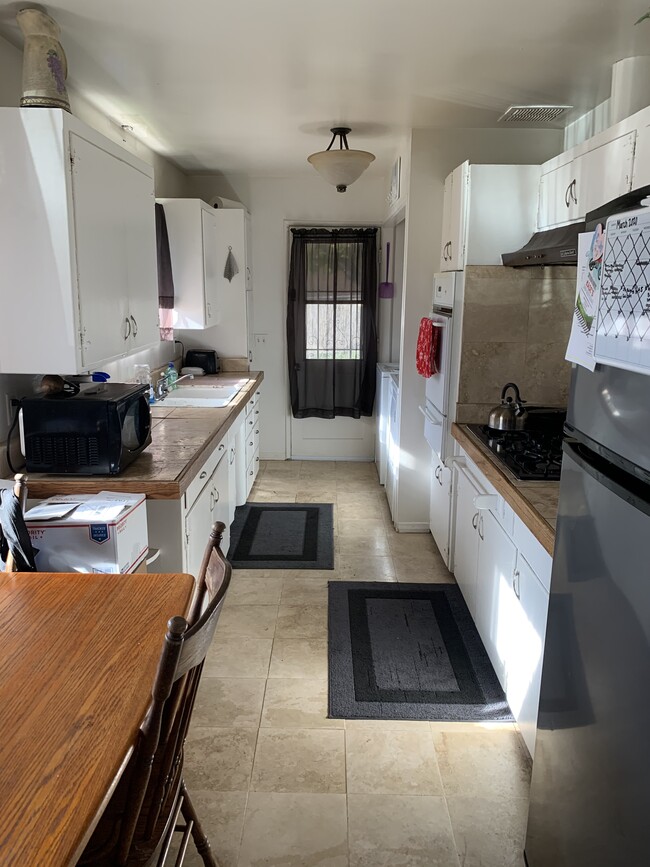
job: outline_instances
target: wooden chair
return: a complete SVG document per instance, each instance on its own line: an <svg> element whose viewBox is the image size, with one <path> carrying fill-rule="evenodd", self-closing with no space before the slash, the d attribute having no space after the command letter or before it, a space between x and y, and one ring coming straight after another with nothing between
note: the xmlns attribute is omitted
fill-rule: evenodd
<svg viewBox="0 0 650 867"><path fill-rule="evenodd" d="M13 492L18 501L21 512L24 512L27 496L27 476L19 473L15 475L14 480ZM10 551L6 558L4 572L16 572L14 556Z"/></svg>
<svg viewBox="0 0 650 867"><path fill-rule="evenodd" d="M212 529L198 580L198 590L188 620L175 616L169 622L153 687L151 704L141 728L135 753L78 864L104 867L163 867L175 830L183 833L176 867L181 865L191 836L206 867L219 867L192 803L183 779L183 749L205 657L213 637L231 576L231 568L220 548L225 525L217 522ZM185 824L176 824L181 814Z"/></svg>

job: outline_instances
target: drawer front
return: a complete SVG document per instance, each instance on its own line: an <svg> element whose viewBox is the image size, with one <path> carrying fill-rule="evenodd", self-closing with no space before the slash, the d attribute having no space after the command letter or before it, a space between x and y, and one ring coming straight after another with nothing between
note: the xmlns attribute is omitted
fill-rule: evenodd
<svg viewBox="0 0 650 867"><path fill-rule="evenodd" d="M251 426L247 424L246 439L246 461L247 465L250 463L255 453L259 451L260 428L258 424L254 424ZM255 421L256 417L253 415L251 420Z"/></svg>
<svg viewBox="0 0 650 867"><path fill-rule="evenodd" d="M185 509L189 510L196 499L218 465L227 452L227 440L225 437L217 446L208 458L188 487L185 493Z"/></svg>
<svg viewBox="0 0 650 867"><path fill-rule="evenodd" d="M486 494L492 495L490 501L483 504L490 511L507 534L512 538L515 514L512 508L486 477L462 450L460 451L465 457L467 468L471 474L484 490Z"/></svg>

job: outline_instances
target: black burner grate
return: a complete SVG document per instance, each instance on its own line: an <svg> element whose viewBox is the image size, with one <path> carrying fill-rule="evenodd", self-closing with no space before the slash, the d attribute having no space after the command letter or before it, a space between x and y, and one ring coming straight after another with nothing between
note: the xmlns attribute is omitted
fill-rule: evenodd
<svg viewBox="0 0 650 867"><path fill-rule="evenodd" d="M533 480L558 481L560 477L562 454L562 433L555 428L550 431L543 430L521 431L493 431L486 425L469 424L469 428L510 470L520 480Z"/></svg>

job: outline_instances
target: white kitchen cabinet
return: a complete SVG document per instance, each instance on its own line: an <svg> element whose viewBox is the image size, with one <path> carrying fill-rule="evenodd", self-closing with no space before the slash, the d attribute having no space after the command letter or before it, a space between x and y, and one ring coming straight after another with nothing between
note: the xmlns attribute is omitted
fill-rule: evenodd
<svg viewBox="0 0 650 867"><path fill-rule="evenodd" d="M540 167L528 165L472 165L466 162L455 169L445 187L446 194L443 208L444 216L440 267L442 271L462 270L469 265L501 265L501 253L517 249L528 241L537 224L537 198L540 179Z"/></svg>
<svg viewBox="0 0 650 867"><path fill-rule="evenodd" d="M476 622L478 550L479 541L478 532L479 511L474 504L475 498L484 493L472 476L460 465L455 468L456 473L455 488L455 518L453 571L469 610Z"/></svg>
<svg viewBox="0 0 650 867"><path fill-rule="evenodd" d="M531 755L534 754L547 616L549 603L549 593L542 585L538 576L519 551L516 561L516 566L513 570L510 589L505 588L502 606L504 625L501 644L505 657L507 699Z"/></svg>
<svg viewBox="0 0 650 867"><path fill-rule="evenodd" d="M506 683L506 651L504 641L510 632L504 619L504 600L507 595L512 593L512 577L515 571L517 548L488 509L480 508L477 532L479 537L478 556L475 623L500 682L505 689Z"/></svg>
<svg viewBox="0 0 650 867"><path fill-rule="evenodd" d="M3 237L2 264L6 290L2 298L3 322L24 322L30 337L26 341L24 328L4 328L0 351L0 373L80 373L159 341L153 168L64 111L56 109L30 109L0 108L0 163L12 169L0 175L0 221Z"/></svg>
<svg viewBox="0 0 650 867"><path fill-rule="evenodd" d="M587 143L572 149L543 165L539 191L538 229L542 230L583 219L588 212L631 190L632 186L636 132L631 131L592 147Z"/></svg>
<svg viewBox="0 0 650 867"><path fill-rule="evenodd" d="M214 522L213 516L214 494L212 476L206 482L203 488L190 509L184 517L184 533L185 541L184 562L183 566L184 570L197 577L199 573L203 557L211 529Z"/></svg>
<svg viewBox="0 0 650 867"><path fill-rule="evenodd" d="M261 431L260 426L260 401L261 391L259 388L248 402L244 426L246 465L246 497L249 494L259 472L260 460L259 456Z"/></svg>
<svg viewBox="0 0 650 867"><path fill-rule="evenodd" d="M581 216L632 190L633 167L635 148L636 132L630 132L589 151L583 155L580 161L580 171L578 197Z"/></svg>
<svg viewBox="0 0 650 867"><path fill-rule="evenodd" d="M449 566L450 544L451 494L452 488L451 481L453 472L448 468L433 453L431 471L430 508L430 529L435 542L446 565Z"/></svg>
<svg viewBox="0 0 650 867"><path fill-rule="evenodd" d="M215 346L221 356L245 358L252 362L253 284L252 279L250 241L250 215L243 209L228 208L216 210L217 230L218 288L221 319L214 333ZM229 282L223 275L227 257L231 250L239 270Z"/></svg>
<svg viewBox="0 0 650 867"><path fill-rule="evenodd" d="M163 205L169 240L175 297L174 314L174 327L181 329L202 329L216 325L221 318L217 218L215 209L198 199L180 198L161 198L156 201Z"/></svg>
<svg viewBox="0 0 650 867"><path fill-rule="evenodd" d="M386 443L386 495L391 514L394 518L397 507L397 494L399 474L400 453L399 442L399 386L395 378L396 374L390 374L389 379L389 388L388 392L389 406L388 423Z"/></svg>
<svg viewBox="0 0 650 867"><path fill-rule="evenodd" d="M456 167L445 180L443 207L443 225L441 251L441 271L462 270L464 266L467 204L469 173L469 162L467 161Z"/></svg>

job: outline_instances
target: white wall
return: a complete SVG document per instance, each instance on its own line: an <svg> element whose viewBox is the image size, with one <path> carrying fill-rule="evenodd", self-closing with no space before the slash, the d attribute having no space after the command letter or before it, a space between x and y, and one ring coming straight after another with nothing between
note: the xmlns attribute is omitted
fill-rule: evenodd
<svg viewBox="0 0 650 867"><path fill-rule="evenodd" d="M397 525L403 529L428 526L430 451L424 439L418 406L424 397L424 381L415 371L415 351L420 318L428 313L431 303L433 275L439 267L439 255L441 240L444 179L454 168L465 160L486 164L538 164L562 151L563 143L562 130L493 130L414 130L412 136L410 180L406 225L404 290L402 301L402 333L400 383L400 446L403 462L400 468L397 498Z"/></svg>
<svg viewBox="0 0 650 867"><path fill-rule="evenodd" d="M189 180L190 195L197 195L205 200L214 195L221 195L241 201L250 210L252 219L253 282L254 292L254 328L257 338L254 347L253 368L264 371L265 377L262 400L263 424L261 439L261 455L263 459L283 459L288 455L287 424L290 417L286 363L286 315L288 246L287 224L354 224L369 223L381 224L385 208L385 178L366 174L342 195L315 174L287 178L230 176L191 176ZM340 455L343 459L345 446L342 441Z"/></svg>

